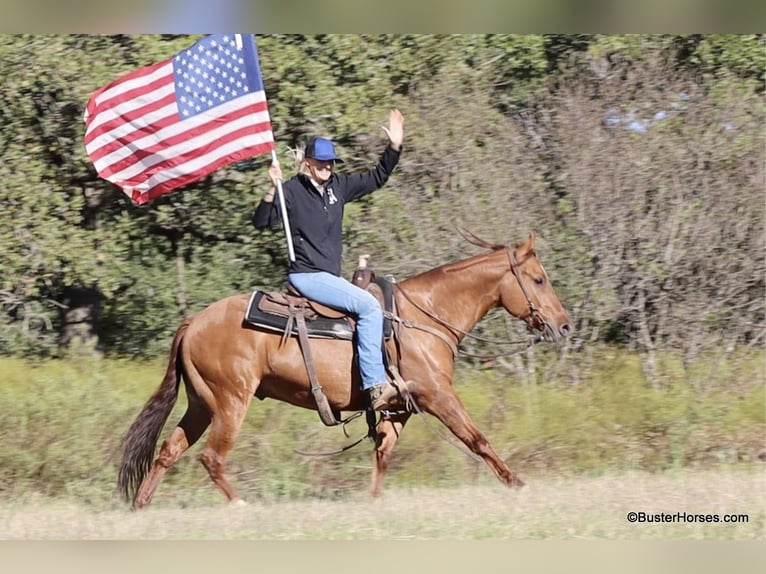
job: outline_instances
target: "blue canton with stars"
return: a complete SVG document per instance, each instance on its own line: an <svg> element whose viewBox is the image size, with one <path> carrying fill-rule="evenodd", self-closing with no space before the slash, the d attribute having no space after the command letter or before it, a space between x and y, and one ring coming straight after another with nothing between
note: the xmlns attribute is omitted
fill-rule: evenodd
<svg viewBox="0 0 766 574"><path fill-rule="evenodd" d="M240 35L240 48L235 34L218 34L206 37L173 57L173 64L176 100L181 118L189 118L242 96L263 90L263 84L258 64L257 51L253 34Z"/></svg>

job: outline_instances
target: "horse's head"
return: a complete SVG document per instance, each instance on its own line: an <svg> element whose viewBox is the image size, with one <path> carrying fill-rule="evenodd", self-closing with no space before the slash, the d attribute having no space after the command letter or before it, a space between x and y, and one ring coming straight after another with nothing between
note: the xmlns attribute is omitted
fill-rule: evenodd
<svg viewBox="0 0 766 574"><path fill-rule="evenodd" d="M512 248L506 248L511 269L501 284L500 303L509 313L527 323L529 327L540 332L546 340L557 341L563 339L571 333L572 327L568 313L564 308L535 252L535 236L533 231L526 240Z"/></svg>

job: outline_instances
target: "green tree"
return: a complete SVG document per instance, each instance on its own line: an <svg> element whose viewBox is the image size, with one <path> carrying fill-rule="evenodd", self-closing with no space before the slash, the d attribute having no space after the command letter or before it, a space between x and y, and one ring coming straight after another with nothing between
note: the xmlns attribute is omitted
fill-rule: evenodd
<svg viewBox="0 0 766 574"><path fill-rule="evenodd" d="M493 241L512 242L537 229L545 264L581 327L570 345L600 340L643 348L683 348L691 354L723 337L752 344L763 334L762 195L764 172L763 102L765 57L764 35L331 35L258 35L259 52L280 159L289 174L293 156L314 133L335 139L350 171L373 165L386 141L380 128L391 105L405 111L407 135L402 163L385 189L347 208L345 273L350 273L359 254L371 252L376 270L401 276L416 273L471 252L454 232L458 222ZM82 114L90 93L128 72L171 56L199 38L186 35L47 36L5 35L0 36L0 224L0 343L5 354L54 355L77 341L117 354L163 355L179 319L228 294L280 285L288 259L281 231L254 234L248 220L268 181L268 155L224 168L202 180L138 208L113 186L98 177L84 151ZM489 320L478 328L496 336L506 334L508 323ZM681 313L705 309L704 319L681 328ZM716 257L706 257L706 244L722 251ZM627 129L631 121L645 130Z"/></svg>

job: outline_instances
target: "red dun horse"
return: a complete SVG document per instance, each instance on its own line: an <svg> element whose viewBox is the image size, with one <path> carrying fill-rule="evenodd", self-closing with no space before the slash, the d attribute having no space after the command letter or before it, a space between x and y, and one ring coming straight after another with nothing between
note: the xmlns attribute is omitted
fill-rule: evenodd
<svg viewBox="0 0 766 574"><path fill-rule="evenodd" d="M165 473L210 426L210 432L200 458L211 478L229 501L240 501L225 473L226 460L236 440L253 396L278 400L308 409L317 409L301 352L295 336L282 343L280 334L244 326L243 319L249 295L225 297L181 324L174 338L165 377L123 438L118 484L124 497L136 508L147 506ZM441 266L394 285L395 315L402 319L388 347L418 409L437 418L474 453L483 459L506 486L523 486L522 480L501 460L469 416L452 386L455 351L460 341L492 307L501 307L552 342L565 338L571 330L570 320L536 255L534 234L513 249L474 238L474 242L490 250L482 254ZM352 343L344 340L311 339L315 369L333 411L363 411L367 405L354 364ZM397 440L412 412L383 413L377 425L371 493L378 496ZM185 381L188 409L154 458L159 435L175 403L181 378Z"/></svg>

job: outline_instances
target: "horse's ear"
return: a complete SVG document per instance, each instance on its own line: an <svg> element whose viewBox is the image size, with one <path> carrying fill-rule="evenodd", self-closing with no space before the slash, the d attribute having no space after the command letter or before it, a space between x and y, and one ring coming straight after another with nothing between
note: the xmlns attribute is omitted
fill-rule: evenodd
<svg viewBox="0 0 766 574"><path fill-rule="evenodd" d="M531 231L526 241L523 242L517 245L516 248L517 257L521 259L529 255L535 255L535 232Z"/></svg>

